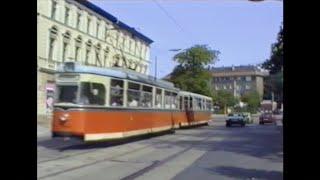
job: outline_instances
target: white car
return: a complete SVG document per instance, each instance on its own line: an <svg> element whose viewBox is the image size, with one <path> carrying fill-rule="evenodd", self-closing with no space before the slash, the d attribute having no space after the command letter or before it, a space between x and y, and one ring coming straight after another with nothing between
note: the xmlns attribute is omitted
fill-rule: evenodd
<svg viewBox="0 0 320 180"><path fill-rule="evenodd" d="M242 126L240 127L244 127L246 123L245 120L244 116L241 114L229 114L227 119L226 122L226 127L229 127L233 125L233 124L237 124Z"/></svg>

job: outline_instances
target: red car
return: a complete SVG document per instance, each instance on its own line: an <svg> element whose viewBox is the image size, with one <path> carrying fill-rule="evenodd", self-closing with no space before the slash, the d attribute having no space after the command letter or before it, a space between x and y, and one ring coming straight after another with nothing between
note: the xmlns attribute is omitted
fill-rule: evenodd
<svg viewBox="0 0 320 180"><path fill-rule="evenodd" d="M275 118L274 118L272 113L264 113L260 115L259 120L259 124L270 123L275 123Z"/></svg>

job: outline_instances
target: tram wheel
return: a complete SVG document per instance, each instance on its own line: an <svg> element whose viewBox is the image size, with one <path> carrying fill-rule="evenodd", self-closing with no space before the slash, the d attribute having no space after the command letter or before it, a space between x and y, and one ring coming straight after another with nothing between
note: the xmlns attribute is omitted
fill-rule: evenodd
<svg viewBox="0 0 320 180"><path fill-rule="evenodd" d="M172 129L168 132L171 134L175 134L175 129Z"/></svg>

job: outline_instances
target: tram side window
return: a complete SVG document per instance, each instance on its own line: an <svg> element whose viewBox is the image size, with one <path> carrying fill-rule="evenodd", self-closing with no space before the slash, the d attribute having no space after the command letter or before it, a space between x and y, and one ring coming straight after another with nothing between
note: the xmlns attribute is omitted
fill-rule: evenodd
<svg viewBox="0 0 320 180"><path fill-rule="evenodd" d="M156 89L156 98L155 96L156 100L155 98L155 104L157 108L162 108L162 90L160 89Z"/></svg>
<svg viewBox="0 0 320 180"><path fill-rule="evenodd" d="M127 97L128 95L127 106L130 107L138 107L140 95L140 84L134 83L129 82L128 84Z"/></svg>
<svg viewBox="0 0 320 180"><path fill-rule="evenodd" d="M103 84L98 83L82 82L81 85L80 98L79 102L80 104L99 105L104 105L105 103L105 96L106 92L105 88Z"/></svg>
<svg viewBox="0 0 320 180"><path fill-rule="evenodd" d="M165 106L165 109L170 109L171 101L172 97L171 99L171 93L167 91L165 91L165 104L164 102Z"/></svg>
<svg viewBox="0 0 320 180"><path fill-rule="evenodd" d="M184 107L185 109L189 109L189 104L188 103L189 101L188 100L189 98L185 96L184 99Z"/></svg>
<svg viewBox="0 0 320 180"><path fill-rule="evenodd" d="M110 105L113 106L123 106L123 80L119 80L113 79L111 81L111 86L110 97L111 95L110 101Z"/></svg>
<svg viewBox="0 0 320 180"><path fill-rule="evenodd" d="M209 100L207 100L207 110L211 110L212 108L212 102Z"/></svg>
<svg viewBox="0 0 320 180"><path fill-rule="evenodd" d="M189 107L192 111L193 109L193 99L194 98L190 97L189 102L190 102Z"/></svg>
<svg viewBox="0 0 320 180"><path fill-rule="evenodd" d="M183 97L181 96L179 96L179 104L180 110L183 110L184 108L183 101Z"/></svg>
<svg viewBox="0 0 320 180"><path fill-rule="evenodd" d="M178 101L178 97L176 92L175 94L173 91L172 96L172 104L171 108L173 109L177 109L178 107L178 103L179 105Z"/></svg>
<svg viewBox="0 0 320 180"><path fill-rule="evenodd" d="M202 101L202 110L205 110L206 108L206 100L204 99L200 100Z"/></svg>
<svg viewBox="0 0 320 180"><path fill-rule="evenodd" d="M196 108L197 110L201 110L201 99L200 98L196 98L196 104L197 102L196 106L197 104Z"/></svg>
<svg viewBox="0 0 320 180"><path fill-rule="evenodd" d="M140 103L141 101L141 106L144 107L152 107L152 87L143 85L142 90L141 99Z"/></svg>

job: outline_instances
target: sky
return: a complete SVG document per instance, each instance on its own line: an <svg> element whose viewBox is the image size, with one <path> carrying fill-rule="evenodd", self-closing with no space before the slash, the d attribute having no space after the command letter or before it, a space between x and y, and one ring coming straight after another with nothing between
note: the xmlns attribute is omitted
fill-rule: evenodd
<svg viewBox="0 0 320 180"><path fill-rule="evenodd" d="M261 63L270 57L271 48L271 44L276 42L277 34L283 21L283 4L281 1L269 0L257 3L244 0L89 0L93 3L116 17L121 21L134 28L154 41L151 45L150 62L150 75L155 75L155 56L157 59L157 77L163 77L171 72L177 64L171 59L177 52L170 51L170 49L185 49L197 44L202 44L207 45L212 49L220 51L219 60L213 65L216 67L236 65L252 65Z"/></svg>

